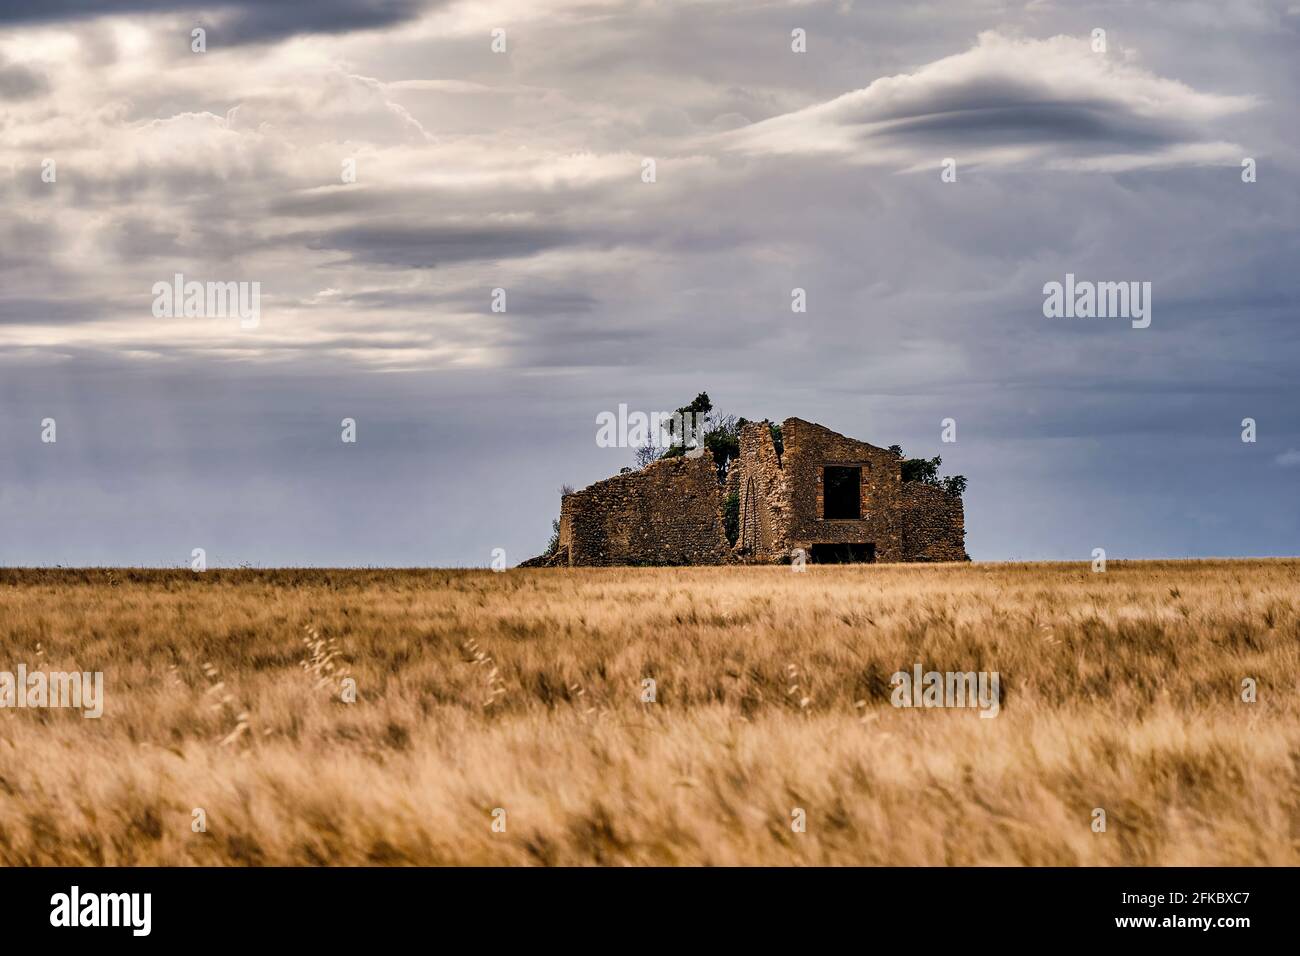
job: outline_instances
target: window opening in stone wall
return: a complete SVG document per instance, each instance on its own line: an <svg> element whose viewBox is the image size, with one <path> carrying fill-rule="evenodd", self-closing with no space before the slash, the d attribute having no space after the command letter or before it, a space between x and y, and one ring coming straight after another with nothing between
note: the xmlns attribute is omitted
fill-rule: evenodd
<svg viewBox="0 0 1300 956"><path fill-rule="evenodd" d="M861 467L826 466L823 470L823 518L828 519L859 519L861 515Z"/></svg>

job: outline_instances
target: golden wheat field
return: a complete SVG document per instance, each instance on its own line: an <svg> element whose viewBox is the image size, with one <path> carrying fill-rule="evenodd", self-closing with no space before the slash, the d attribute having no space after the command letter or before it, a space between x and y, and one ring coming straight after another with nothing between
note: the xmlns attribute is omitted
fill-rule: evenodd
<svg viewBox="0 0 1300 956"><path fill-rule="evenodd" d="M0 669L103 671L105 704L100 720L59 709L0 709L0 863L11 865L633 864L900 865L1296 865L1300 859L1300 560L1119 563L1093 574L1088 564L1028 564L727 568L464 571L390 570L159 571L137 570L0 570ZM927 669L1000 673L1001 712L892 707L890 675L920 663ZM1242 701L1242 679L1257 681L1257 701ZM346 678L356 682L356 702L343 701ZM1095 809L1105 810L1106 831L1094 832Z"/></svg>

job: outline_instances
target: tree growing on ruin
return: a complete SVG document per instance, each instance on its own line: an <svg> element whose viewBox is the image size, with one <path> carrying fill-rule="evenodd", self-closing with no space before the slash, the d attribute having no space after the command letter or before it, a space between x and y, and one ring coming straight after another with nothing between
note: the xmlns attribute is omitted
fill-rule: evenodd
<svg viewBox="0 0 1300 956"><path fill-rule="evenodd" d="M944 489L949 494L960 497L967 487L967 478L961 475L953 475L940 478L938 473L942 463L941 455L930 459L907 459L900 445L892 445L888 448L901 460L901 477L904 482L915 481Z"/></svg>
<svg viewBox="0 0 1300 956"><path fill-rule="evenodd" d="M739 437L741 429L748 423L747 419L734 415L715 414L714 408L707 392L700 392L692 402L676 410L675 414L682 416L695 416L692 420L701 424L702 436L700 440L713 459L718 472L719 483L725 480L731 461L739 457ZM689 450L683 441L677 439L659 457L677 457L685 454Z"/></svg>

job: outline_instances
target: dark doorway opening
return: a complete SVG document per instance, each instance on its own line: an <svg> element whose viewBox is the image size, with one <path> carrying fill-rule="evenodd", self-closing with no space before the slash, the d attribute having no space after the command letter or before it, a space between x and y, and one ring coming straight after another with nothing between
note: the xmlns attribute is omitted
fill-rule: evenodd
<svg viewBox="0 0 1300 956"><path fill-rule="evenodd" d="M874 543L860 544L840 544L824 543L811 545L810 552L811 561L816 564L849 563L874 563L876 558L876 549Z"/></svg>
<svg viewBox="0 0 1300 956"><path fill-rule="evenodd" d="M826 466L823 470L823 517L827 519L859 519L861 515L861 467Z"/></svg>

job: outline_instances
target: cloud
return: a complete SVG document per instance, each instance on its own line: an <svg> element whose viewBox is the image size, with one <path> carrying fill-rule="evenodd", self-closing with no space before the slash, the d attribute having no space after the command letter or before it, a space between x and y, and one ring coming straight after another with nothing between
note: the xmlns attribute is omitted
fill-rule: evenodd
<svg viewBox="0 0 1300 956"><path fill-rule="evenodd" d="M0 100L23 100L36 97L46 92L50 86L44 75L23 65L7 63L4 57L0 54Z"/></svg>
<svg viewBox="0 0 1300 956"><path fill-rule="evenodd" d="M0 296L0 327L10 325L60 325L92 322L103 314L102 303L63 296L57 299Z"/></svg>
<svg viewBox="0 0 1300 956"><path fill-rule="evenodd" d="M193 14L195 23L209 27L209 43L233 45L266 42L306 33L336 34L391 26L411 20L431 4L423 0L218 0L214 3L197 5L176 0L114 0L98 3L90 11L82 0L44 0L40 4L0 3L0 24L20 25L80 20L106 15ZM211 11L212 20L197 15Z"/></svg>
<svg viewBox="0 0 1300 956"><path fill-rule="evenodd" d="M565 230L544 226L503 222L459 225L383 224L358 224L306 237L287 237L287 241L315 250L340 250L363 262L407 268L427 268L452 262L495 261L529 256L570 241L571 237Z"/></svg>
<svg viewBox="0 0 1300 956"><path fill-rule="evenodd" d="M1278 455L1275 460L1278 465L1282 467L1293 467L1300 466L1300 450L1294 449L1290 449Z"/></svg>
<svg viewBox="0 0 1300 956"><path fill-rule="evenodd" d="M1025 165L1116 171L1149 166L1236 163L1242 154L1240 147L1205 136L1206 125L1254 106L1253 97L1199 92L1179 81L1161 78L1126 61L1119 53L1093 53L1089 40L1059 35L1045 40L1013 38L989 30L968 51L928 63L914 72L879 78L867 86L825 102L759 122L719 137L724 148L751 154L824 154L863 164L937 168L941 159L952 155L960 164Z"/></svg>

